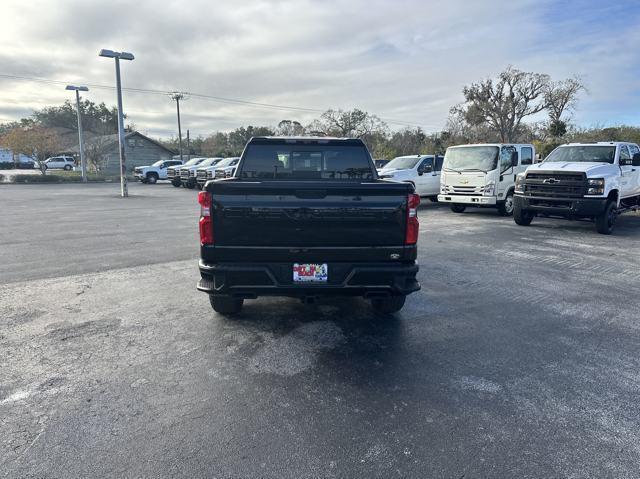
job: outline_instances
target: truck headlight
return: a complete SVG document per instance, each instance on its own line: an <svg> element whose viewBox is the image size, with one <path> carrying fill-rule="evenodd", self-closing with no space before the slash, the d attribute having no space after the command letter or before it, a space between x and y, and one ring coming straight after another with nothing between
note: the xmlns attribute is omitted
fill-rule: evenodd
<svg viewBox="0 0 640 479"><path fill-rule="evenodd" d="M587 183L588 184L587 195L600 195L604 194L605 179L600 178L595 179L589 179Z"/></svg>
<svg viewBox="0 0 640 479"><path fill-rule="evenodd" d="M486 184L484 188L484 195L487 196L493 196L495 192L495 183L493 182L489 182L491 183Z"/></svg>
<svg viewBox="0 0 640 479"><path fill-rule="evenodd" d="M524 189L525 177L524 175L518 175L516 178L515 186L514 191L516 193L520 193L520 194L524 193Z"/></svg>

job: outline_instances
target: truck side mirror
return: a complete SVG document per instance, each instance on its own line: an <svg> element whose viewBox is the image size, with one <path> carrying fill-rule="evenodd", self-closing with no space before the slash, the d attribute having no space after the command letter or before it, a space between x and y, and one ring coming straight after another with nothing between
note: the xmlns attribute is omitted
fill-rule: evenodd
<svg viewBox="0 0 640 479"><path fill-rule="evenodd" d="M425 170L425 165L422 165L422 164L418 166L417 171L418 175L421 176L424 174Z"/></svg>
<svg viewBox="0 0 640 479"><path fill-rule="evenodd" d="M632 162L632 166L640 166L640 153L636 153L633 155Z"/></svg>
<svg viewBox="0 0 640 479"><path fill-rule="evenodd" d="M517 151L513 151L511 157L511 166L513 167L517 167L518 165L518 155Z"/></svg>

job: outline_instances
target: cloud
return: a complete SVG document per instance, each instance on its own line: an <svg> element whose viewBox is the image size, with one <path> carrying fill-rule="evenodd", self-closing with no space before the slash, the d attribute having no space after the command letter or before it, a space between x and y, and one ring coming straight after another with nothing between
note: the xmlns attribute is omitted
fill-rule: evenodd
<svg viewBox="0 0 640 479"><path fill-rule="evenodd" d="M28 2L2 0L0 17L10 19L0 31L0 73L48 78L78 83L113 84L113 62L97 57L99 48L133 51L137 60L122 65L124 87L188 91L218 96L317 109L358 107L389 119L418 124L430 131L443 127L449 107L460 101L463 85L497 73L510 64L522 69L548 72L557 79L578 74L588 83L590 94L583 98L575 119L582 123L640 121L628 101L638 98L638 24L640 9L629 3L572 2L571 10L559 2L489 0L485 2L447 1L286 0L233 2L192 1L188 2L115 1L105 2L70 0ZM183 104L184 125L195 135L247 124L274 124L285 118L307 122L318 115L219 103L192 97ZM62 87L0 79L0 118L29 114L32 108L61 103L70 96ZM124 110L140 129L158 137L175 134L175 107L167 96L125 92ZM93 89L86 96L95 101L115 102L113 91Z"/></svg>

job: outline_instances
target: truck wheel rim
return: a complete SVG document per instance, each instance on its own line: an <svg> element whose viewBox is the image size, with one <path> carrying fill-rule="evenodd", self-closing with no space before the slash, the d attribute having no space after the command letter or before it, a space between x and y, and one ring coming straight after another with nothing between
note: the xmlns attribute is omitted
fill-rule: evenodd
<svg viewBox="0 0 640 479"><path fill-rule="evenodd" d="M505 200L505 210L509 213L511 213L513 210L513 198L510 194Z"/></svg>

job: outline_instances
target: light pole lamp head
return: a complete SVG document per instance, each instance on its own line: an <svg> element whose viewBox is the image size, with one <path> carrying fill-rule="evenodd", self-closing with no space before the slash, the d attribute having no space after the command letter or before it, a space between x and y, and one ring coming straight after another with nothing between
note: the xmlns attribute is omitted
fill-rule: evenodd
<svg viewBox="0 0 640 479"><path fill-rule="evenodd" d="M99 51L99 56L103 57L112 58L116 58L124 60L134 60L134 57L135 58L133 54L129 52L118 52L111 50L106 49L103 49Z"/></svg>
<svg viewBox="0 0 640 479"><path fill-rule="evenodd" d="M99 53L99 56L103 57L114 58L117 56L117 52L115 52L111 50L105 49L101 49Z"/></svg>

